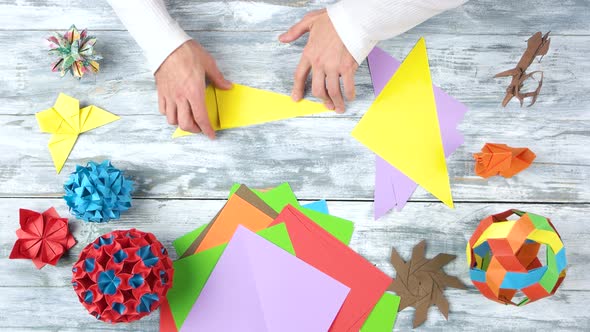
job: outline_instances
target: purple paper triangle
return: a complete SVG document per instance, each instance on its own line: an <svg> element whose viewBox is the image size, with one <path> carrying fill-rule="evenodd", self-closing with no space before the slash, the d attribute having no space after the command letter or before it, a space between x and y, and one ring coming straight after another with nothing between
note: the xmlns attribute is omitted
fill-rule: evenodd
<svg viewBox="0 0 590 332"><path fill-rule="evenodd" d="M374 197L375 201L374 218L378 219L390 210L394 208L399 211L403 208L417 187L417 184L389 163L376 155L376 166L375 189ZM462 120L468 110L466 106L447 94L438 87L433 85L433 90L435 98L445 157L450 156L464 141L463 135L458 131L457 126ZM379 94L402 63L376 46L367 57L375 96Z"/></svg>

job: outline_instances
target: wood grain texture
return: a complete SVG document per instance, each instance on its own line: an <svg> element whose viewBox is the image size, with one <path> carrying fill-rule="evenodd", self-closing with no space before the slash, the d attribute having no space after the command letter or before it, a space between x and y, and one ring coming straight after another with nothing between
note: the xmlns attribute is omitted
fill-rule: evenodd
<svg viewBox="0 0 590 332"><path fill-rule="evenodd" d="M158 331L158 312L132 324L107 325L92 318L79 303L70 285L71 266L84 246L100 235L115 229L136 228L154 233L175 256L170 243L179 236L209 221L222 204L232 182L242 182L254 187L269 187L289 180L301 200L328 199L331 213L356 222L351 246L386 273L396 275L388 262L391 245L407 258L412 247L422 239L428 240L427 258L441 251L459 255L446 269L470 285L463 247L481 218L514 207L550 217L562 235L568 251L568 276L555 296L522 308L504 307L482 297L471 285L467 291L447 290L451 308L448 322L433 308L422 330L449 331L563 330L582 331L590 329L587 299L590 293L587 215L590 204L590 83L588 55L590 51L590 0L532 0L514 1L476 0L429 20L409 32L379 45L401 60L420 36L426 37L433 81L471 109L460 126L466 142L448 161L456 209L448 209L419 187L403 212L387 214L382 220L373 221L374 156L350 136L350 131L374 99L366 63L361 66L356 77L357 98L342 116L330 113L222 132L214 143L198 136L171 140L172 129L158 113L154 80L140 51L104 0L0 0L0 271L0 331L96 331L127 330ZM171 15L213 54L226 77L236 82L289 94L294 70L305 41L281 46L276 37L310 10L322 8L333 0L264 0L247 1L167 0ZM18 225L18 207L41 211L54 205L63 216L70 216L61 197L63 183L76 164L110 159L138 183L133 207L120 221L98 226L71 219L71 227L79 243L55 266L36 270L30 261L8 259ZM61 175L56 175L46 146L50 135L40 133L33 113L51 107L60 90L80 99L83 105L95 104L121 116L121 120L81 135ZM65 30L71 23L92 29L98 37L97 51L105 56L100 74L78 81L49 72L50 59L42 40L53 30ZM513 67L524 49L526 38L536 31L552 30L552 49L539 66L545 71L544 85L536 106L521 109L514 101L505 110L499 106L508 80L492 78L495 73ZM474 175L471 155L487 141L529 147L539 156L532 167L511 179L495 178L484 180ZM395 330L404 331L411 329L412 308L399 314Z"/></svg>
<svg viewBox="0 0 590 332"><path fill-rule="evenodd" d="M458 204L454 212L439 204L427 203L409 203L402 213L388 216L377 222L371 220L372 203L330 201L329 206L331 213L355 221L355 231L350 246L385 272L394 276L394 271L388 261L391 247L395 246L404 257L409 257L411 248L422 239L428 240L427 258L441 251L458 255L457 259L446 267L446 272L459 276L470 288L466 291L451 290L446 292L452 305L448 323L433 308L424 328L474 331L486 322L502 319L506 323L491 330L499 330L507 327L517 330L533 326L542 330L552 325L558 329L575 329L590 324L590 317L581 309L585 306L583 298L589 295L590 281L584 276L590 259L590 248L585 245L590 234L584 218L590 205L502 204ZM103 225L88 224L72 220L71 226L78 243L55 267L49 266L37 271L29 260L10 260L6 258L15 239L14 230L18 217L16 206L39 210L55 205L62 216L70 215L60 199L0 199L0 209L4 222L0 224L0 248L3 254L0 260L0 270L10 272L0 274L3 298L0 302L0 326L54 330L59 328L91 330L110 329L111 327L94 320L77 301L70 284L71 266L86 243L111 230L136 227L156 234L175 258L171 243L173 239L209 221L223 204L223 200L157 200L147 199L135 200L132 209L119 221ZM506 307L483 298L470 283L465 257L465 244L480 220L488 215L511 208L518 208L550 217L567 245L569 266L567 277L555 296L522 308ZM137 323L112 327L118 329L155 330L158 322L156 314ZM399 315L396 329L403 331L411 327L412 310L406 310ZM49 307L56 308L38 321L25 318L35 312L44 311ZM50 304L60 298L60 306ZM16 301L27 305L13 306ZM507 317L512 317L509 322L505 321Z"/></svg>
<svg viewBox="0 0 590 332"><path fill-rule="evenodd" d="M442 14L420 25L416 29L419 33L500 34L506 35L527 34L539 30L551 30L558 34L586 34L590 29L590 13L587 9L589 4L588 0L531 0L510 2L491 0L476 0ZM310 10L323 8L336 0L261 0L247 1L172 0L166 1L172 17L176 19L184 29L206 31L212 30L223 31L281 31L287 29ZM124 28L105 0L101 0L0 0L0 21L4 30L44 30L68 28L70 22L96 30L123 30ZM70 18L65 23L63 18Z"/></svg>
<svg viewBox="0 0 590 332"><path fill-rule="evenodd" d="M106 60L99 75L79 82L69 77L61 79L46 69L47 56L34 45L44 37L45 32L23 32L19 43L13 33L0 32L0 41L10 47L0 66L6 84L0 85L0 121L7 137L27 137L26 144L21 140L0 140L0 151L5 159L0 176L0 196L40 195L58 196L67 173L78 163L84 163L89 159L111 158L116 164L129 170L139 183L138 195L148 197L194 197L221 198L233 180L266 187L289 179L302 197L323 197L367 200L372 198L373 168L372 154L350 136L349 132L372 101L373 94L367 67L362 65L357 76L357 101L350 104L347 113L340 116L332 113L223 132L215 143L196 136L171 140L172 129L156 111L157 103L153 80L138 51L119 52L134 42L123 32L101 32L103 41L113 41L104 46ZM522 50L524 37L480 36L441 35L432 35L428 42L434 81L468 105L470 110L460 127L467 141L449 160L455 199L462 201L496 201L589 202L587 180L590 170L589 144L590 95L585 92L590 83L586 76L575 76L573 68L582 72L590 70L583 48L569 48L569 44L584 44L585 37L556 37L552 50L543 63L547 70L542 94L535 107L520 109L515 101L505 110L499 104L507 81L492 78L494 73L511 66ZM275 33L208 32L201 34L203 43L212 50L228 77L237 82L288 94L291 85L291 72L301 51L301 45L287 46L277 44ZM39 133L33 114L52 105L59 90L81 98L83 104L95 104L123 117L120 121L82 135L61 176L45 176L54 172L46 147L49 135ZM529 147L540 156L532 168L512 179L494 178L487 181L473 175L471 153L477 152L486 141ZM409 35L384 43L383 47L401 58L412 46L419 35ZM431 196L420 189L413 199L432 200ZM19 172L23 168L31 172Z"/></svg>

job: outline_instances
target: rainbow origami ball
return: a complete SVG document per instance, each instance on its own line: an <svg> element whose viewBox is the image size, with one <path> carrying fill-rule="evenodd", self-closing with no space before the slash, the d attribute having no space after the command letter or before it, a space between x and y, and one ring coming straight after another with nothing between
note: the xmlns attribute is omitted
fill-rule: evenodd
<svg viewBox="0 0 590 332"><path fill-rule="evenodd" d="M145 233L134 229L111 232L98 238L83 249L77 262L72 269L73 273L72 285L80 301L90 314L103 321L113 323L135 321L149 314L158 308L172 285L173 271L172 262L162 244L150 233Z"/></svg>
<svg viewBox="0 0 590 332"><path fill-rule="evenodd" d="M483 295L490 299L501 303L521 306L548 296L554 294L565 277L567 264L565 249L559 234L548 218L517 210L510 210L490 216L482 220L467 244L467 259L470 266L470 276L473 283ZM546 252L545 264L537 257L543 244ZM518 220L507 220L512 215L518 216ZM522 300L514 301L517 293Z"/></svg>

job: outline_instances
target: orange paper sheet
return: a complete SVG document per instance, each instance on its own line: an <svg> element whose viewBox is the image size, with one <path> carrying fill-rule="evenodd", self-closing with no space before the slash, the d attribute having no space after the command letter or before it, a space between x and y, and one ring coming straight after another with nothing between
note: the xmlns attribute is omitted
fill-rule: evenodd
<svg viewBox="0 0 590 332"><path fill-rule="evenodd" d="M269 207L252 192L247 187L242 185L235 194L231 196L223 208L212 222L194 253L198 253L213 247L229 242L238 226L241 225L254 232L257 232L268 227L273 221L276 216L276 212Z"/></svg>

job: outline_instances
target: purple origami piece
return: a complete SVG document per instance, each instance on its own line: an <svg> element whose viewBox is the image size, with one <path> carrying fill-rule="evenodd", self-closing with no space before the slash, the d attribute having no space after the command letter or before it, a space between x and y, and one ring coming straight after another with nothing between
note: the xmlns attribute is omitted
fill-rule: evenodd
<svg viewBox="0 0 590 332"><path fill-rule="evenodd" d="M390 210L394 208L400 212L417 187L416 183L382 158L376 155L376 170L374 199L375 203L374 218L378 219ZM462 134L458 131L457 126L462 120L468 110L466 106L447 94L439 88L433 85L435 99L444 151L446 157L453 153L464 141ZM375 95L377 97L402 63L376 46L367 57Z"/></svg>

